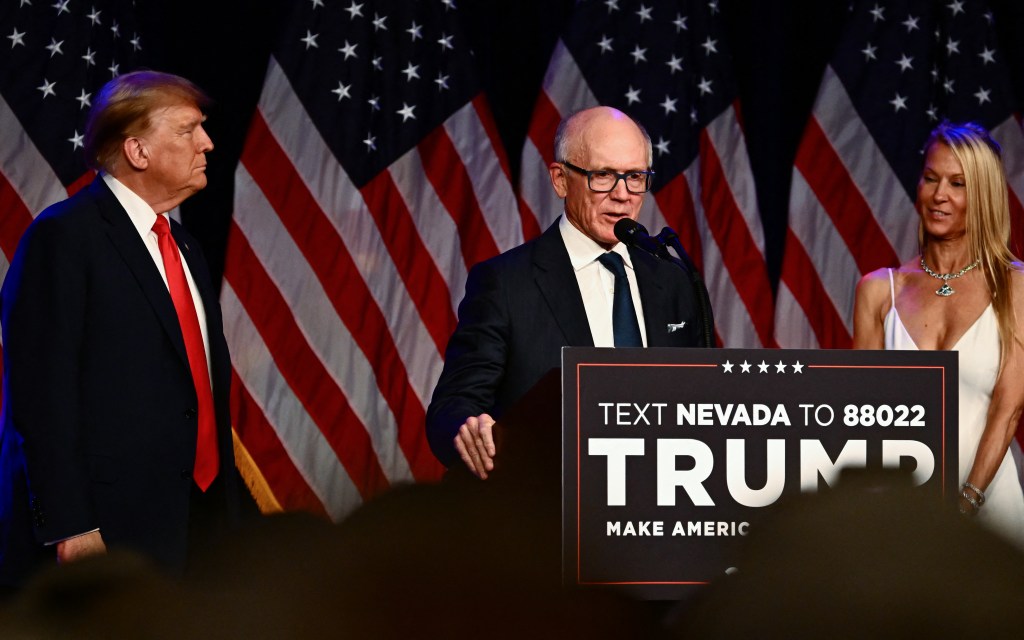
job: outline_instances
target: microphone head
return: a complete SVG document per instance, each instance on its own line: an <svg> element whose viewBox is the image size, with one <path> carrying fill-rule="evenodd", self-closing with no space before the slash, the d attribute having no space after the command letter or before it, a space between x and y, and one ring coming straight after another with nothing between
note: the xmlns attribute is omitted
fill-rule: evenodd
<svg viewBox="0 0 1024 640"><path fill-rule="evenodd" d="M617 239L628 245L635 244L637 236L642 236L649 235L643 225L632 219L628 218L622 218L614 225L614 232Z"/></svg>

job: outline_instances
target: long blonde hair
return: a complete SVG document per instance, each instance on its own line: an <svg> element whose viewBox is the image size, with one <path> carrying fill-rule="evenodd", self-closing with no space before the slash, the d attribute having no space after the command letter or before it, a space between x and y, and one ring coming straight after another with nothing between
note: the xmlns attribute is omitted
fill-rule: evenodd
<svg viewBox="0 0 1024 640"><path fill-rule="evenodd" d="M1007 184L1001 158L1001 148L984 128L974 123L956 124L944 121L932 131L925 146L926 153L935 144L945 144L962 166L966 187L966 235L972 256L979 260L991 297L994 310L996 314L1001 345L1001 361L1005 362L1014 341L1022 341L1017 334L1010 279L1015 259L1009 248L1010 232L1010 219ZM919 243L923 248L925 239L922 224L919 228Z"/></svg>

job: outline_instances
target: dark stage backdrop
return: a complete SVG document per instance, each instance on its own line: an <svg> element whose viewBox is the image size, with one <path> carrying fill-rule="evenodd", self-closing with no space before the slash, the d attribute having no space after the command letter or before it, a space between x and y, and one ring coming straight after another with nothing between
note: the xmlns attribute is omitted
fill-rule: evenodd
<svg viewBox="0 0 1024 640"><path fill-rule="evenodd" d="M925 104L958 119L980 119L1006 139L1017 216L1024 187L1024 141L1019 124L1024 86L1024 48L1016 34L1024 22L1024 2L974 0L793 0L607 0L576 3L570 0L261 0L95 0L102 13L79 0L28 4L7 0L0 5L0 71L9 127L0 132L0 247L9 261L20 233L38 210L88 180L70 154L87 91L104 79L112 57L189 77L213 96L207 128L217 147L209 156L209 187L182 205L183 221L202 244L219 285L236 376L232 406L242 470L264 508L304 509L337 518L394 482L436 479L441 471L425 445L422 422L467 271L474 263L539 232L555 215L541 168L550 155L550 136L561 112L597 101L612 103L644 118L657 145L653 220L673 225L704 269L715 306L718 337L726 347L848 347L850 296L860 273L903 259L914 215L910 198L923 135L931 125ZM85 80L72 78L94 52L102 62ZM110 34L119 12L135 15L116 38ZM141 35L141 54L128 44Z"/></svg>

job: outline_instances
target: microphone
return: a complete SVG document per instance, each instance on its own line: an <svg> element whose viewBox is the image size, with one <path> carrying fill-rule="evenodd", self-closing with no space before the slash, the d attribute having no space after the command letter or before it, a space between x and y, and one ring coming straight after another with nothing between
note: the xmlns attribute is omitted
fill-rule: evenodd
<svg viewBox="0 0 1024 640"><path fill-rule="evenodd" d="M633 246L663 259L672 259L664 245L651 237L643 225L630 218L622 218L615 224L614 231L616 238L628 246Z"/></svg>

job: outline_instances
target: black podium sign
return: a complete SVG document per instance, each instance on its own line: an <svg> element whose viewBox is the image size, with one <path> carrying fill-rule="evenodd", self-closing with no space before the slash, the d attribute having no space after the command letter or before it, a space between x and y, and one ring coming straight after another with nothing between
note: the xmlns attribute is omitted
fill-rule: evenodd
<svg viewBox="0 0 1024 640"><path fill-rule="evenodd" d="M563 565L567 585L617 585L644 599L676 599L732 569L735 543L752 531L760 514L785 496L817 491L834 484L843 467L898 467L909 471L915 484L938 500L954 495L957 487L957 354L953 352L808 350L564 348L563 353Z"/></svg>

